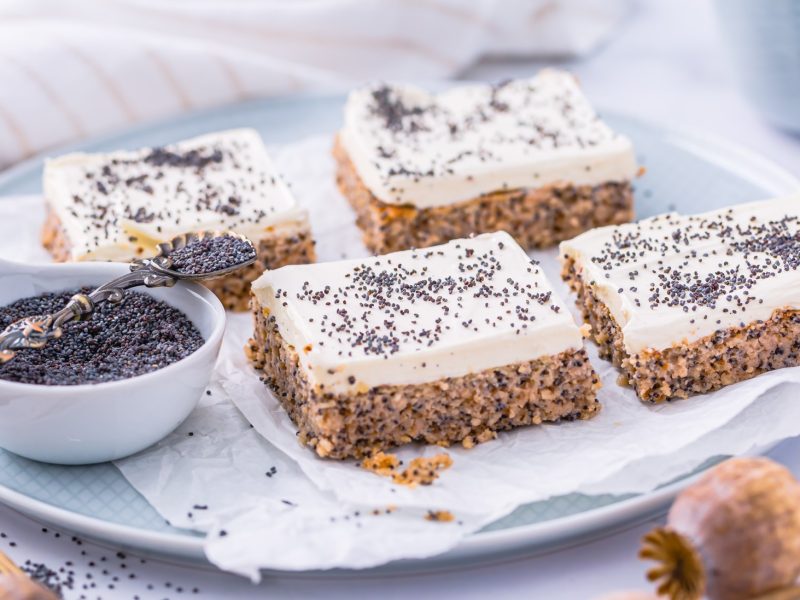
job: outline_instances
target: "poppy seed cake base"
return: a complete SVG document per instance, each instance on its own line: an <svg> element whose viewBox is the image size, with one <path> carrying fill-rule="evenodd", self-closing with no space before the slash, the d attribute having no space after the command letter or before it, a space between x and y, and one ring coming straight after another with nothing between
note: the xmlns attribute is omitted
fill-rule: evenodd
<svg viewBox="0 0 800 600"><path fill-rule="evenodd" d="M368 250L380 254L412 248L423 248L475 234L506 230L525 249L549 247L595 227L630 222L633 218L633 194L630 182L610 182L595 186L575 186L566 182L536 188L499 191L473 199L445 206L419 209L409 205L397 205L384 203L374 196L361 179L338 137L332 150L337 166L337 185L356 213L356 221Z"/></svg>
<svg viewBox="0 0 800 600"><path fill-rule="evenodd" d="M273 317L252 298L256 331L246 348L246 352L297 427L300 441L313 449L319 456L338 459L367 457L376 452L414 441L445 446L459 442L468 447L494 438L497 432L523 426L561 420L589 419L601 408L595 394L600 384L584 350L580 349L458 377L446 378L427 383L404 385L354 386L353 392L327 392L311 384L300 364L296 350L284 340Z"/></svg>
<svg viewBox="0 0 800 600"><path fill-rule="evenodd" d="M744 326L719 330L694 342L678 345L662 350L648 349L632 355L625 349L623 331L603 301L599 299L576 271L574 259L566 259L561 276L577 295L577 303L583 314L585 321L591 325L593 338L598 345L600 357L609 360L624 373L623 382L630 384L643 402L655 403L711 392L726 386L772 370L800 365L800 310L776 310L769 320L752 322Z"/></svg>

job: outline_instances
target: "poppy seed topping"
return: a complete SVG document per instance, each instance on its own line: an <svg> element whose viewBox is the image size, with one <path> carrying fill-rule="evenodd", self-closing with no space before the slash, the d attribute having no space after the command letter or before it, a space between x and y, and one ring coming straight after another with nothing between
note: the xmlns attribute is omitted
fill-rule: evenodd
<svg viewBox="0 0 800 600"><path fill-rule="evenodd" d="M301 361L316 382L326 386L350 387L361 384L429 381L582 347L579 330L541 271L507 233L498 232L424 249L404 251L367 259L288 267L268 272L253 284L254 295L277 323L282 335L299 350Z"/></svg>
<svg viewBox="0 0 800 600"><path fill-rule="evenodd" d="M382 202L389 204L410 204L420 208L447 205L503 190L534 188L565 181L575 185L593 185L631 180L638 170L630 140L610 129L595 112L573 76L563 71L545 70L534 77L502 82L494 85L476 84L459 86L435 95L411 85L377 83L352 92L345 107L345 124L340 137L343 146L370 192Z"/></svg>
<svg viewBox="0 0 800 600"><path fill-rule="evenodd" d="M664 214L631 224L593 230L561 244L562 259L575 261L576 269L583 281L605 302L624 334L626 349L634 352L646 348L660 349L696 340L719 331L769 319L776 310L800 308L800 196L740 205L696 215Z"/></svg>
<svg viewBox="0 0 800 600"><path fill-rule="evenodd" d="M241 129L215 133L160 147L100 154L71 154L47 161L44 178L44 190L49 210L57 219L69 244L70 259L128 260L143 256L154 244L192 230L230 230L244 235L257 242L268 227L289 226L307 221L306 212L298 207L286 184L279 176L258 134L254 130Z"/></svg>

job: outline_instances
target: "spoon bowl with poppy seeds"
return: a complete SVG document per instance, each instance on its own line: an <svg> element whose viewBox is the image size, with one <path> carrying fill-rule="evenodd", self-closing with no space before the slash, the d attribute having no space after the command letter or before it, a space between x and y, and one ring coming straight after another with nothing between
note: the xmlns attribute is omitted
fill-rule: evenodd
<svg viewBox="0 0 800 600"><path fill-rule="evenodd" d="M159 254L155 260L161 270L177 279L192 280L208 280L223 277L235 271L253 264L257 257L257 251L253 243L247 237L228 231L202 231L188 233L174 238L170 241L159 244ZM134 263L141 263L144 261L138 260Z"/></svg>
<svg viewBox="0 0 800 600"><path fill-rule="evenodd" d="M218 355L225 326L225 310L214 294L193 280L221 275L252 262L244 244L226 249L234 253L236 265L222 265L225 248L215 239L229 236L202 233L182 236L161 247L158 256L131 264L92 262L30 266L0 260L0 332L27 315L53 315L77 297L90 297L100 289L105 297L91 303L90 309L60 323L61 332L38 347L13 348L13 358L0 363L0 447L30 459L59 464L88 464L113 460L138 452L168 435L192 412L208 384ZM163 280L156 288L145 284L141 292L107 285L110 280L127 281L144 270ZM205 251L195 254L197 242L208 246ZM202 262L209 251L217 260Z"/></svg>

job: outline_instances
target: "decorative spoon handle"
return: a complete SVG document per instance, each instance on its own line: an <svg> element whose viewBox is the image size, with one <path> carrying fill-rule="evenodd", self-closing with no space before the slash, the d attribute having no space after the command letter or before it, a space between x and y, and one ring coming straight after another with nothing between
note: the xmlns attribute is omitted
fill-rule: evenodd
<svg viewBox="0 0 800 600"><path fill-rule="evenodd" d="M13 358L15 350L30 348L42 348L49 340L59 338L63 332L62 328L66 323L87 317L93 313L97 304L104 302L117 303L122 301L125 290L139 286L154 287L172 287L178 278L164 272L165 265L169 265L164 256L136 261L131 264L131 272L104 284L88 294L81 293L74 295L62 309L55 313L47 315L38 315L26 317L13 323L0 334L0 364Z"/></svg>

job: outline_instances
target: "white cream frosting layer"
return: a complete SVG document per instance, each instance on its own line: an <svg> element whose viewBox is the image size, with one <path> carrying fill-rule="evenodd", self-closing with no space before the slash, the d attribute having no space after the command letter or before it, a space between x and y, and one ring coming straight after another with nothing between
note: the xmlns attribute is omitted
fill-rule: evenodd
<svg viewBox="0 0 800 600"><path fill-rule="evenodd" d="M295 230L307 221L306 211L300 208L268 156L261 138L253 129L239 129L210 134L163 147L99 154L71 154L47 161L44 176L44 192L47 203L60 220L70 242L72 260L110 260L127 261L135 256L152 251L156 244L188 231L231 229L256 241L277 229Z"/></svg>
<svg viewBox="0 0 800 600"><path fill-rule="evenodd" d="M582 347L581 332L541 271L509 235L501 231L426 249L404 251L366 259L285 267L264 273L251 287L259 303L274 317L282 337L297 350L302 366L312 383L331 391L344 391L380 385L416 384L469 374Z"/></svg>
<svg viewBox="0 0 800 600"><path fill-rule="evenodd" d="M690 343L718 331L768 319L776 309L800 309L800 194L785 198L745 204L693 216L683 216L673 213L657 216L638 223L598 228L559 245L561 258L574 258L578 273L605 304L622 329L625 349L633 354L646 349L663 350L672 346Z"/></svg>
<svg viewBox="0 0 800 600"><path fill-rule="evenodd" d="M597 116L572 75L563 71L545 70L533 78L513 81L499 85L464 85L436 95L410 85L375 85L351 92L347 102L340 140L366 187L381 201L391 204L408 204L423 208L446 205L503 190L540 187L560 182L583 186L632 180L638 170L631 140L614 132Z"/></svg>

